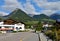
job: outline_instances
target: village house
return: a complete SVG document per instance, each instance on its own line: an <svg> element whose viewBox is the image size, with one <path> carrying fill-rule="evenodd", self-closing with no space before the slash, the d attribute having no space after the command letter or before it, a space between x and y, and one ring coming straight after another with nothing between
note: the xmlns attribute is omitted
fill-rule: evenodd
<svg viewBox="0 0 60 41"><path fill-rule="evenodd" d="M4 31L5 33L8 32L14 31L18 31L23 30L21 31L25 30L25 24L22 22L17 22L11 19L6 19L8 20L3 20L5 21L0 22L0 31Z"/></svg>
<svg viewBox="0 0 60 41"><path fill-rule="evenodd" d="M51 30L51 27L54 25L51 23L44 22L42 28L43 26L43 31Z"/></svg>

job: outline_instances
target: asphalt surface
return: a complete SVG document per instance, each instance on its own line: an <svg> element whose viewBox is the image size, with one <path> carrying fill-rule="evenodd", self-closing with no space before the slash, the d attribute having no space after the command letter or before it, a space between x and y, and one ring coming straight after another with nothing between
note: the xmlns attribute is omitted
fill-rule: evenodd
<svg viewBox="0 0 60 41"><path fill-rule="evenodd" d="M0 41L39 41L38 34L29 32L20 32L18 33L10 33L0 34Z"/></svg>

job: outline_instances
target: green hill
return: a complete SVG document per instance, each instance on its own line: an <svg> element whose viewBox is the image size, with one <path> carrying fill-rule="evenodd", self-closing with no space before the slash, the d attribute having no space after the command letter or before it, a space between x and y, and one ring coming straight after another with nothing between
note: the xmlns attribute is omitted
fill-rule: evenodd
<svg viewBox="0 0 60 41"><path fill-rule="evenodd" d="M51 19L47 16L48 15L42 14L38 15L34 15L33 18L37 20L47 19Z"/></svg>
<svg viewBox="0 0 60 41"><path fill-rule="evenodd" d="M33 18L29 16L23 11L19 9L14 10L11 14L10 12L10 15L8 15L8 18L18 21L24 21L22 22L29 21L35 20Z"/></svg>

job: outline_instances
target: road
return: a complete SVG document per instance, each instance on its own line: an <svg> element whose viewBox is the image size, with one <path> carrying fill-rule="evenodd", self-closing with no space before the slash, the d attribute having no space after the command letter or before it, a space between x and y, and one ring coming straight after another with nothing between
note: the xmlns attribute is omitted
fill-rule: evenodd
<svg viewBox="0 0 60 41"><path fill-rule="evenodd" d="M34 33L28 32L20 32L16 33L12 33L0 34L0 41L39 41L38 35Z"/></svg>

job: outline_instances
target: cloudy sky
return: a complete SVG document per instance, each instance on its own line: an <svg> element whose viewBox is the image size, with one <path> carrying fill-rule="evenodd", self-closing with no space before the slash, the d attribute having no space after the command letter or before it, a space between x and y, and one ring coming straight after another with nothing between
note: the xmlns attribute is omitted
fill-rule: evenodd
<svg viewBox="0 0 60 41"><path fill-rule="evenodd" d="M43 14L41 13L48 15L48 16L54 13L59 12L60 12L60 0L0 0L0 15L2 15L3 16L8 14L15 10L17 8L19 8L28 14L38 15L39 14Z"/></svg>

